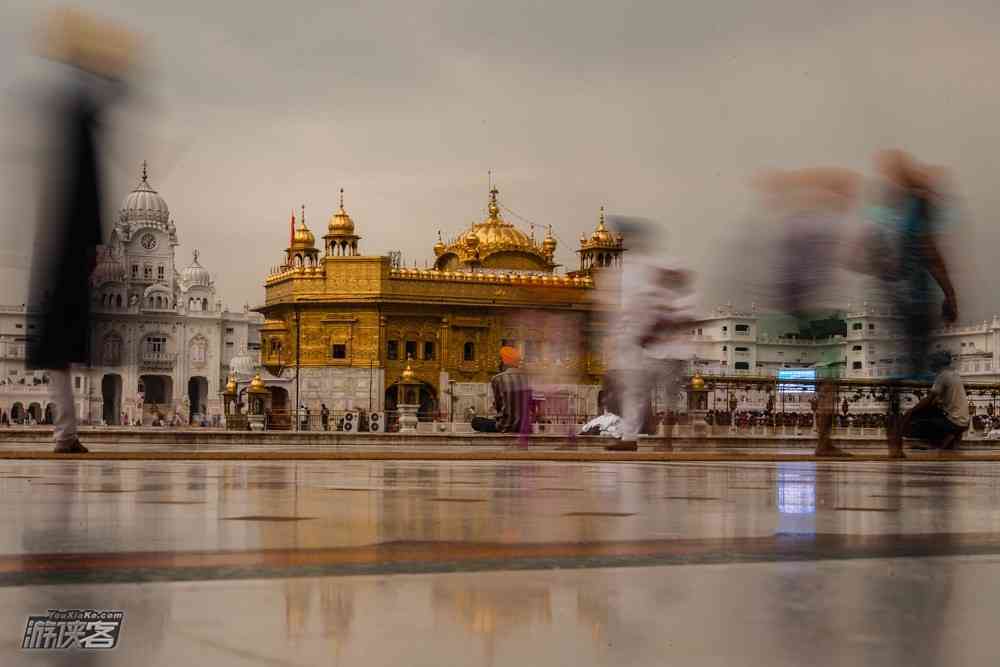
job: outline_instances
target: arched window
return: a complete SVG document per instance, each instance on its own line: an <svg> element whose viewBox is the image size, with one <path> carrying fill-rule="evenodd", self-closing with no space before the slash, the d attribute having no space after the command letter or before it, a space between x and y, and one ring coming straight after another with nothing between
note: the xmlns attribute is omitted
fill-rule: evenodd
<svg viewBox="0 0 1000 667"><path fill-rule="evenodd" d="M207 342L204 338L198 337L193 339L190 345L190 358L193 363L204 363L207 359Z"/></svg>
<svg viewBox="0 0 1000 667"><path fill-rule="evenodd" d="M202 299L202 310L204 311L208 311L208 302L207 298L203 298L205 299Z"/></svg>
<svg viewBox="0 0 1000 667"><path fill-rule="evenodd" d="M116 307L121 308L123 303L122 296L121 294L117 294L115 300Z"/></svg>
<svg viewBox="0 0 1000 667"><path fill-rule="evenodd" d="M463 361L470 362L475 361L475 345L473 341L468 341L464 343L463 350Z"/></svg>
<svg viewBox="0 0 1000 667"><path fill-rule="evenodd" d="M119 365L121 361L122 339L116 334L110 334L104 338L103 353L103 361L105 365Z"/></svg>

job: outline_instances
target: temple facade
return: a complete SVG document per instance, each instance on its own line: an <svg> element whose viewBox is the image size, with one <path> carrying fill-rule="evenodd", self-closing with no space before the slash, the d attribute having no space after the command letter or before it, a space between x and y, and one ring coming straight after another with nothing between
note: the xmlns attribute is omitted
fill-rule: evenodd
<svg viewBox="0 0 1000 667"><path fill-rule="evenodd" d="M274 411L294 407L296 383L301 404L316 412L323 403L332 411L393 409L397 402L397 381L409 366L420 385L420 411L423 419L465 418L472 411L484 415L491 404L488 379L498 371L498 349L503 345L516 346L524 356L523 368L532 375L545 412L551 415L593 413L597 408L598 386L604 371L599 320L594 317L594 268L621 265L624 251L623 240L607 231L602 216L593 233L581 239L579 269L562 274L554 258L557 243L550 230L540 242L503 218L496 188L490 190L485 218L448 241L439 237L433 248L434 268L421 269L398 266L390 255L363 254L359 229L341 202L319 243L303 218L292 220L289 242L280 263L265 280L265 304L258 309L266 318L261 330L261 360Z"/></svg>

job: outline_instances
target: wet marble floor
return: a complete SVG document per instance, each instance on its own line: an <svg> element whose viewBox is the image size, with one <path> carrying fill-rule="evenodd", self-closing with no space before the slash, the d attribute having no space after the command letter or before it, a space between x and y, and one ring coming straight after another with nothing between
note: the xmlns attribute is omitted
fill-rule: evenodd
<svg viewBox="0 0 1000 667"><path fill-rule="evenodd" d="M862 664L880 665L995 664L994 624L1000 583L1000 464L948 462L868 463L625 463L350 461L251 462L77 461L0 462L0 613L9 632L0 645L0 664L227 665L476 665L545 664L603 665ZM58 608L121 609L127 614L120 647L113 652L64 655L20 650L26 616Z"/></svg>

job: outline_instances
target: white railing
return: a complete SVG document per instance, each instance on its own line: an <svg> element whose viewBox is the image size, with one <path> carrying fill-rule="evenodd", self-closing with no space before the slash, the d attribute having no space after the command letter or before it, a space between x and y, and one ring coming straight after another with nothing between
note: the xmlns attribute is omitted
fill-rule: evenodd
<svg viewBox="0 0 1000 667"><path fill-rule="evenodd" d="M176 361L177 355L176 353L163 352L143 352L141 359L141 363L148 366L154 366L161 367L173 365Z"/></svg>

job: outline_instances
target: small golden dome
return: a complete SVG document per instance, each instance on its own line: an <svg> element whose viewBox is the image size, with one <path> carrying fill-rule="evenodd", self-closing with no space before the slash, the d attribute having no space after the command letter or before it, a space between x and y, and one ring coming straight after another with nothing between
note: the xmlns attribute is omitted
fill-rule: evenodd
<svg viewBox="0 0 1000 667"><path fill-rule="evenodd" d="M248 391L251 393L267 393L266 385L258 372L251 381L249 387Z"/></svg>
<svg viewBox="0 0 1000 667"><path fill-rule="evenodd" d="M355 228L353 221L344 208L343 197L344 190L340 188L340 203L338 212L331 216L328 226L328 232L332 235L345 235L349 236L354 234Z"/></svg>
<svg viewBox="0 0 1000 667"><path fill-rule="evenodd" d="M305 220L304 205L302 211L302 216L297 227L295 229L292 236L291 250L310 250L315 248L315 238L313 234L306 225ZM291 218L294 225L294 213Z"/></svg>
<svg viewBox="0 0 1000 667"><path fill-rule="evenodd" d="M446 246L441 237L441 233L442 232L438 231L438 240L433 249L435 256L439 256L445 252Z"/></svg>
<svg viewBox="0 0 1000 667"><path fill-rule="evenodd" d="M231 394L235 394L237 391L237 384L234 376L229 376L225 389L225 393Z"/></svg>
<svg viewBox="0 0 1000 667"><path fill-rule="evenodd" d="M600 210L600 216L598 225L589 238L581 237L581 245L609 247L614 247L616 244L615 236L606 228L604 208L603 205Z"/></svg>
<svg viewBox="0 0 1000 667"><path fill-rule="evenodd" d="M480 239L473 230L464 237L463 241L466 246L471 249L474 249L478 247L480 243Z"/></svg>
<svg viewBox="0 0 1000 667"><path fill-rule="evenodd" d="M705 381L697 371L692 378L691 383L691 389L695 391L701 391L705 390Z"/></svg>

